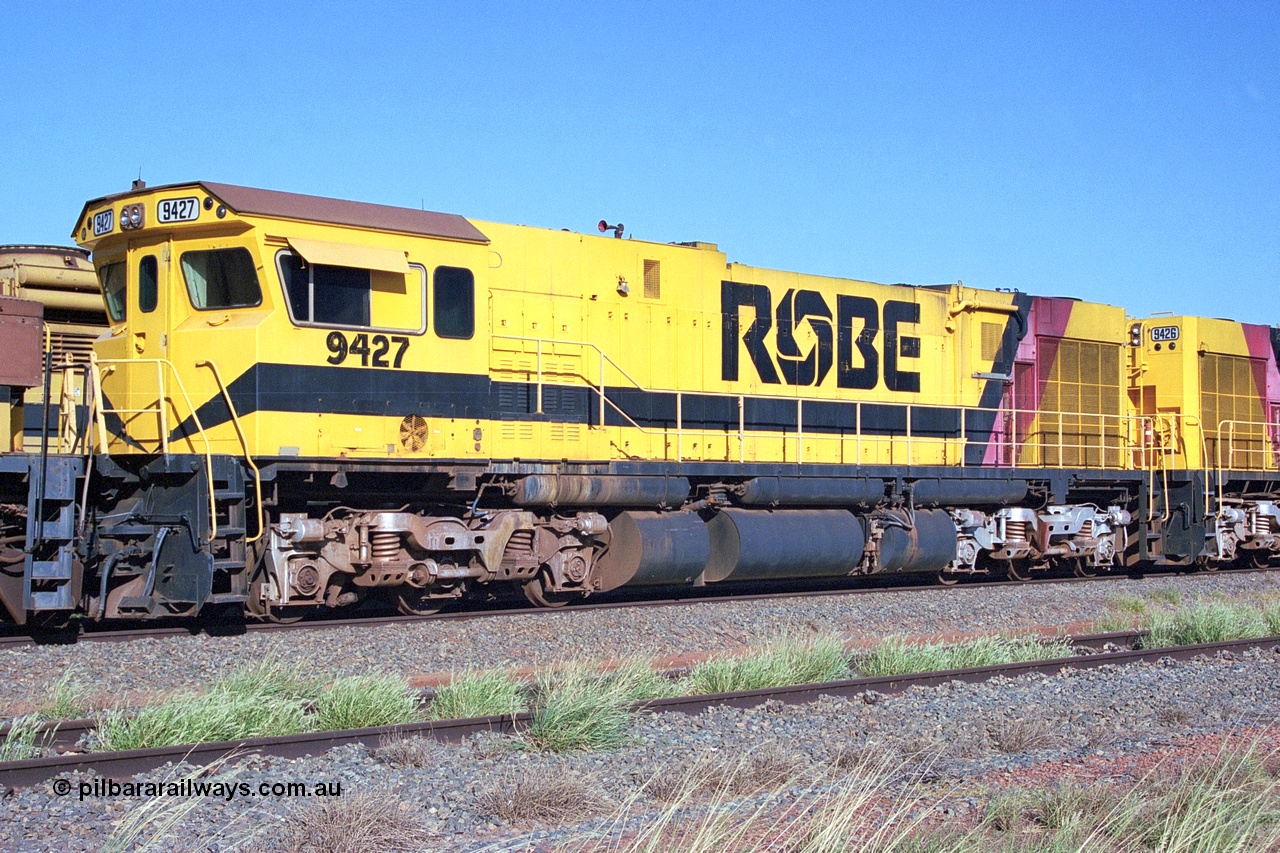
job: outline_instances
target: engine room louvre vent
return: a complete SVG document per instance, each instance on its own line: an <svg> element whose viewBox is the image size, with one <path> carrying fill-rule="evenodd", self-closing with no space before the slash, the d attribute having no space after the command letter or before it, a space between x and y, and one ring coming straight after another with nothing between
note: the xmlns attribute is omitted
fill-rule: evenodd
<svg viewBox="0 0 1280 853"><path fill-rule="evenodd" d="M981 359L994 361L1001 353L1004 331L1003 324L982 322L980 331L981 339Z"/></svg>
<svg viewBox="0 0 1280 853"><path fill-rule="evenodd" d="M659 299L661 294L660 285L660 261L645 259L644 262L644 298Z"/></svg>
<svg viewBox="0 0 1280 853"><path fill-rule="evenodd" d="M400 443L410 452L415 452L420 450L425 446L427 438L427 421L419 415L414 414L404 417L400 425L399 434Z"/></svg>

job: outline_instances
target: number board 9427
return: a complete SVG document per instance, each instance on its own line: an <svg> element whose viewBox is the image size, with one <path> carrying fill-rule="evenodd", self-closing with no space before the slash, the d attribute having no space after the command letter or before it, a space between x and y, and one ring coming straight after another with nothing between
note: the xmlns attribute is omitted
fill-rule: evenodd
<svg viewBox="0 0 1280 853"><path fill-rule="evenodd" d="M381 334L376 334L371 337L365 333L354 334L349 341L342 332L332 331L326 337L326 347L331 354L326 360L333 365L339 365L345 362L349 356L359 356L361 367L380 367L401 368L405 353L409 346L409 338L405 336L388 336Z"/></svg>
<svg viewBox="0 0 1280 853"><path fill-rule="evenodd" d="M199 200L195 196L175 199L166 199L158 201L157 220L161 223L169 223L195 221L199 216L200 208Z"/></svg>

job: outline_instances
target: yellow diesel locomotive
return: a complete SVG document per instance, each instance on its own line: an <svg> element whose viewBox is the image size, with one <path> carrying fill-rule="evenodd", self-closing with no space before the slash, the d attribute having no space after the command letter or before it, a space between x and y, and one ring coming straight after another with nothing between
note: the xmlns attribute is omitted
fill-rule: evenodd
<svg viewBox="0 0 1280 853"><path fill-rule="evenodd" d="M83 454L51 454L7 462L15 512L28 529L21 601L4 597L12 619L79 611L97 618L147 618L224 605L279 619L385 596L407 612L430 612L488 583L520 584L533 602L551 605L629 585L694 585L900 572L959 576L1066 569L1086 575L1119 567L1264 562L1278 553L1276 329L1192 318L1131 321L1120 307L966 287L888 285L742 266L708 243L646 243L601 222L605 236L470 220L454 215L200 182L133 190L87 203L73 235L93 255L111 327L95 344L89 404L93 422Z"/></svg>

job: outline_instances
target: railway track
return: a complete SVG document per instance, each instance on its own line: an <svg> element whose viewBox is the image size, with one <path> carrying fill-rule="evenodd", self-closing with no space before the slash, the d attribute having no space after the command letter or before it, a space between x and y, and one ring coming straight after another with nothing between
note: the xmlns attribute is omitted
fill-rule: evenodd
<svg viewBox="0 0 1280 853"><path fill-rule="evenodd" d="M1267 649L1280 653L1280 636L1150 649L1114 647L1136 645L1145 632L1127 631L1072 637L1072 642L1079 654L1065 658L901 675L854 678L832 682L657 699L638 703L634 710L696 714L716 706L750 708L772 700L788 704L806 704L825 696L848 697L870 694L898 694L913 686L928 687L955 681L978 682L997 677L1014 677L1036 673L1055 675L1066 669L1078 670L1163 659L1187 660L1200 655ZM337 746L359 744L375 747L388 735L422 736L455 743L482 732L518 733L532 721L531 711L512 715L415 723L342 731L315 733L106 753L67 753L32 759L0 763L0 784L7 789L28 787L69 772L95 772L107 778L128 778L177 761L201 766L221 760L235 761L253 754L292 758L318 754ZM91 719L50 724L54 744L69 746L94 727Z"/></svg>
<svg viewBox="0 0 1280 853"><path fill-rule="evenodd" d="M436 621L464 621L503 616L530 616L623 608L684 606L704 603L762 601L797 598L929 591L949 588L936 583L884 585L882 578L875 585L848 585L793 588L785 591L751 592L720 591L703 593L689 592L662 598L614 597L607 600L552 608L509 605L481 609L452 611L420 616L388 615L371 615L344 619L312 620L290 623L214 623L154 626L109 630L66 631L34 635L14 633L0 636L0 650L43 644L67 644L77 642L127 642L140 639L198 635L204 633L212 636L343 628L355 626L366 627ZM991 588L1115 581L1134 578L1129 574L1116 573L1089 577L1045 577L1028 580L988 581L969 582ZM1232 569L1231 574L1251 574L1272 571L1269 567ZM1161 579L1167 575L1149 575Z"/></svg>

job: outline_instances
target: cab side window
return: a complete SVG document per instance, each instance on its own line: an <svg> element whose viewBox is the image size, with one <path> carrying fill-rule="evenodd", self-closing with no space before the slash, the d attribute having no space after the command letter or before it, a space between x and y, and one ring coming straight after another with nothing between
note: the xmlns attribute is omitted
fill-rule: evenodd
<svg viewBox="0 0 1280 853"><path fill-rule="evenodd" d="M184 252L181 257L181 266L191 303L198 310L255 307L261 304L262 296L252 256L245 247Z"/></svg>
<svg viewBox="0 0 1280 853"><path fill-rule="evenodd" d="M280 259L280 276L289 295L289 307L298 322L345 326L369 326L369 271L307 263L297 255L286 255Z"/></svg>
<svg viewBox="0 0 1280 853"><path fill-rule="evenodd" d="M155 256L149 255L142 258L139 264L138 290L139 308L144 313L149 313L154 311L158 303L158 273L157 260Z"/></svg>
<svg viewBox="0 0 1280 853"><path fill-rule="evenodd" d="M309 324L358 326L367 327L371 325L371 274L369 270L307 263L301 256L283 253L279 260L279 269L288 297L290 310L295 322Z"/></svg>
<svg viewBox="0 0 1280 853"><path fill-rule="evenodd" d="M470 269L441 266L434 270L434 285L433 308L436 335L446 338L469 339L474 335L475 323L475 299L474 276Z"/></svg>

